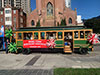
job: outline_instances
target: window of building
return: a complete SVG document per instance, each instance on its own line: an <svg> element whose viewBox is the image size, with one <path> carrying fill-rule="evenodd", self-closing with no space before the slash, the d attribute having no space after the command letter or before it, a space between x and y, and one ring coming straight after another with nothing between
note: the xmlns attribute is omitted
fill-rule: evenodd
<svg viewBox="0 0 100 75"><path fill-rule="evenodd" d="M47 16L53 16L53 6L51 2L50 1L47 5Z"/></svg>
<svg viewBox="0 0 100 75"><path fill-rule="evenodd" d="M23 14L23 12L20 12L21 17Z"/></svg>
<svg viewBox="0 0 100 75"><path fill-rule="evenodd" d="M62 39L63 38L62 33L63 32L58 32L58 39Z"/></svg>
<svg viewBox="0 0 100 75"><path fill-rule="evenodd" d="M14 38L16 38L16 33L14 33Z"/></svg>
<svg viewBox="0 0 100 75"><path fill-rule="evenodd" d="M1 11L1 15L3 15L3 11Z"/></svg>
<svg viewBox="0 0 100 75"><path fill-rule="evenodd" d="M16 30L16 23L14 23L14 30Z"/></svg>
<svg viewBox="0 0 100 75"><path fill-rule="evenodd" d="M20 24L20 27L23 27L23 24Z"/></svg>
<svg viewBox="0 0 100 75"><path fill-rule="evenodd" d="M72 24L72 20L73 19L69 18L69 24Z"/></svg>
<svg viewBox="0 0 100 75"><path fill-rule="evenodd" d="M41 32L41 39L45 39L45 32Z"/></svg>
<svg viewBox="0 0 100 75"><path fill-rule="evenodd" d="M16 10L13 10L13 13L16 14Z"/></svg>
<svg viewBox="0 0 100 75"><path fill-rule="evenodd" d="M5 20L7 21L11 21L11 17L6 17Z"/></svg>
<svg viewBox="0 0 100 75"><path fill-rule="evenodd" d="M1 22L3 22L3 18L1 16Z"/></svg>
<svg viewBox="0 0 100 75"><path fill-rule="evenodd" d="M80 31L80 38L84 38L84 31Z"/></svg>
<svg viewBox="0 0 100 75"><path fill-rule="evenodd" d="M74 38L76 38L77 40L79 33L78 35L78 31L75 31L74 34Z"/></svg>
<svg viewBox="0 0 100 75"><path fill-rule="evenodd" d="M11 10L6 10L5 13L7 14L11 13Z"/></svg>
<svg viewBox="0 0 100 75"><path fill-rule="evenodd" d="M38 32L34 32L34 39L38 39Z"/></svg>
<svg viewBox="0 0 100 75"><path fill-rule="evenodd" d="M32 27L33 26L35 25L35 24L33 19L31 22Z"/></svg>
<svg viewBox="0 0 100 75"><path fill-rule="evenodd" d="M20 20L20 23L23 23L23 18L21 16Z"/></svg>
<svg viewBox="0 0 100 75"><path fill-rule="evenodd" d="M16 22L16 17L14 17L14 22Z"/></svg>

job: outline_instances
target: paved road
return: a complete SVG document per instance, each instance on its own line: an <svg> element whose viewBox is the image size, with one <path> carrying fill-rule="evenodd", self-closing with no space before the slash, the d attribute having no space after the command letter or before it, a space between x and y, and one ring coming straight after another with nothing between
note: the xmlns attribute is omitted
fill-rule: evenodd
<svg viewBox="0 0 100 75"><path fill-rule="evenodd" d="M36 69L32 70L34 69L21 69L17 70L0 70L0 75L53 75L53 71L51 70L46 70Z"/></svg>

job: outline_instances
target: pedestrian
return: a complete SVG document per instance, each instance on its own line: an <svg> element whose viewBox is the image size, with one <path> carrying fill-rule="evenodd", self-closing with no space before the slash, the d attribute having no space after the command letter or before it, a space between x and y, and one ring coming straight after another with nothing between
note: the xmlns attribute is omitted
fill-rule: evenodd
<svg viewBox="0 0 100 75"><path fill-rule="evenodd" d="M10 44L8 38L6 41L6 54L8 54L8 45Z"/></svg>
<svg viewBox="0 0 100 75"><path fill-rule="evenodd" d="M70 33L68 33L68 39L71 40L72 38L72 37Z"/></svg>

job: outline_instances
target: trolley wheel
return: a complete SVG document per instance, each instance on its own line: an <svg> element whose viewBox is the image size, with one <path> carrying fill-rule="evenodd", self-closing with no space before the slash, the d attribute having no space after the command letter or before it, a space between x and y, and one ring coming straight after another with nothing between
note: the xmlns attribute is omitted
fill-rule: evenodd
<svg viewBox="0 0 100 75"><path fill-rule="evenodd" d="M30 49L28 47L27 49L23 49L22 52L24 54L29 54L30 53Z"/></svg>
<svg viewBox="0 0 100 75"><path fill-rule="evenodd" d="M80 52L82 54L88 54L88 49L86 48L82 48Z"/></svg>

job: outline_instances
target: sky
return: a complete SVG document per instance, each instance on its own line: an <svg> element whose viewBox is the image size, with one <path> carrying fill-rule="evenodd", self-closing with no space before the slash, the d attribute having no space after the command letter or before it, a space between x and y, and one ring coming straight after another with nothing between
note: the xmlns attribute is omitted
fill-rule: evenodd
<svg viewBox="0 0 100 75"><path fill-rule="evenodd" d="M81 15L82 17L82 19L91 19L89 18L100 16L100 0L71 0L71 7L73 11L76 7L77 9L77 15ZM31 0L31 4L32 12L36 7L36 0Z"/></svg>

